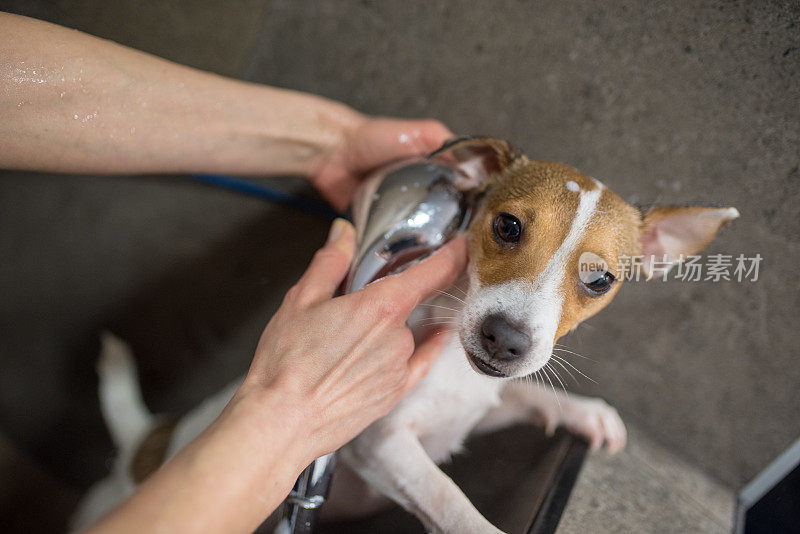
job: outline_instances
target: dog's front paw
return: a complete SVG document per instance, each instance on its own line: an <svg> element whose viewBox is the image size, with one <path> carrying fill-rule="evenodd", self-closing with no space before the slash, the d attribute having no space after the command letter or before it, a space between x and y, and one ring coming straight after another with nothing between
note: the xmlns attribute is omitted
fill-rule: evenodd
<svg viewBox="0 0 800 534"><path fill-rule="evenodd" d="M613 454L624 448L627 438L626 428L616 409L606 403L603 399L572 396L562 397L560 399L560 406L548 406L542 409L539 414L543 420L546 433L551 436L557 427L562 426L573 433L586 438L589 442L592 450L596 450L605 444L606 449Z"/></svg>

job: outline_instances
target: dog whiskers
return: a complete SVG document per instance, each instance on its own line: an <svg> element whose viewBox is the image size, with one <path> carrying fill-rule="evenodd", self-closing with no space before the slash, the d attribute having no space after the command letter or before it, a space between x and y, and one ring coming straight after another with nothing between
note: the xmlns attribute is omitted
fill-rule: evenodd
<svg viewBox="0 0 800 534"><path fill-rule="evenodd" d="M449 330L457 330L459 326L459 322L454 320L435 320L419 324L415 326L422 328L432 327L439 326L445 326Z"/></svg>
<svg viewBox="0 0 800 534"><path fill-rule="evenodd" d="M563 363L557 359L553 359L553 361L562 367L568 374L572 378L576 385L579 385L579 381L577 379L569 369L563 365ZM551 356L555 356L553 353Z"/></svg>
<svg viewBox="0 0 800 534"><path fill-rule="evenodd" d="M591 361L595 363L600 363L595 360L586 356L580 354L569 349L564 347L563 345L555 344L553 350L558 350L569 353L584 359Z"/></svg>
<svg viewBox="0 0 800 534"><path fill-rule="evenodd" d="M468 294L467 291L457 285L450 286L452 287L450 288L458 290L465 298Z"/></svg>
<svg viewBox="0 0 800 534"><path fill-rule="evenodd" d="M566 395L566 389L567 389L558 371L555 367L550 367L550 362L548 361L545 366L549 368L553 373L557 381L560 383L561 387L564 391L564 395Z"/></svg>
<svg viewBox="0 0 800 534"><path fill-rule="evenodd" d="M567 360L564 358L557 355L554 352L552 355L556 360L564 363L580 374L582 376L596 384L598 383L593 379L584 373Z"/></svg>
<svg viewBox="0 0 800 534"><path fill-rule="evenodd" d="M463 299L448 292L437 289L433 289L437 292L441 294L449 297L463 304L467 304L466 303Z"/></svg>
<svg viewBox="0 0 800 534"><path fill-rule="evenodd" d="M423 303L422 303L417 306L425 306L442 309L452 311L458 313L460 312L460 310L453 308L445 306L435 304Z"/></svg>
<svg viewBox="0 0 800 534"><path fill-rule="evenodd" d="M433 326L438 325L446 325L454 327L458 326L458 321L446 319L442 320L436 320L419 324L418 326L423 327Z"/></svg>
<svg viewBox="0 0 800 534"><path fill-rule="evenodd" d="M546 366L540 369L543 373L550 385L560 410L561 410L560 400L559 399L552 381L547 370Z"/></svg>
<svg viewBox="0 0 800 534"><path fill-rule="evenodd" d="M538 370L534 372L534 376L536 379L536 381L537 387L541 388L542 386L541 382L540 384L539 372Z"/></svg>

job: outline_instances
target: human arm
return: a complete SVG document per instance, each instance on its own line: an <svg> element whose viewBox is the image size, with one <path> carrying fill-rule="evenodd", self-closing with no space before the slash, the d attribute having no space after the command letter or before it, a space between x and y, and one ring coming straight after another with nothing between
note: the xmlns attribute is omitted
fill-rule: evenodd
<svg viewBox="0 0 800 534"><path fill-rule="evenodd" d="M363 115L344 105L318 96L230 79L181 65L74 30L22 16L0 13L0 150L0 168L73 173L171 173L192 172L264 175L298 175L307 177L340 210L346 206L361 174L399 156L432 152L451 133L438 122L377 119Z"/></svg>
<svg viewBox="0 0 800 534"><path fill-rule="evenodd" d="M435 336L416 347L405 320L413 308L437 289L448 287L459 275L467 262L464 239L458 238L430 258L397 275L379 281L358 292L335 298L330 298L347 271L354 246L354 231L349 224L337 222L328 244L318 252L302 279L288 292L281 307L265 329L246 380L222 414L204 433L155 473L131 499L91 529L95 532L124 532L159 530L174 532L250 532L283 500L301 470L315 458L339 448L389 409L423 377L440 350L444 336Z"/></svg>

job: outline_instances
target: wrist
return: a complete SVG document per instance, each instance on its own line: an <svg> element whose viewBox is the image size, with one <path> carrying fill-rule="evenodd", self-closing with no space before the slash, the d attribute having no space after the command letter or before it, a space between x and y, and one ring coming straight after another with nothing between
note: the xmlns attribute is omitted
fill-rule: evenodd
<svg viewBox="0 0 800 534"><path fill-rule="evenodd" d="M290 90L267 87L260 87L263 91L263 115L258 119L263 146L271 148L263 154L269 158L265 162L271 174L285 173L311 178L325 163L335 151L346 143L348 139L366 120L365 116L344 104L322 97Z"/></svg>
<svg viewBox="0 0 800 534"><path fill-rule="evenodd" d="M223 413L221 419L229 419L230 425L238 428L256 442L268 442L272 444L271 448L279 454L284 465L289 467L295 477L316 457L310 439L312 433L310 427L311 415L308 411L307 404L302 402L301 396L287 388L274 383L266 387L258 384L250 384L247 379L237 392Z"/></svg>
<svg viewBox="0 0 800 534"><path fill-rule="evenodd" d="M344 104L313 95L302 95L316 102L316 120L311 123L317 125L310 132L314 140L315 146L314 155L303 162L302 176L312 178L318 175L320 170L330 161L332 156L345 146L353 136L356 131L367 121L367 117Z"/></svg>

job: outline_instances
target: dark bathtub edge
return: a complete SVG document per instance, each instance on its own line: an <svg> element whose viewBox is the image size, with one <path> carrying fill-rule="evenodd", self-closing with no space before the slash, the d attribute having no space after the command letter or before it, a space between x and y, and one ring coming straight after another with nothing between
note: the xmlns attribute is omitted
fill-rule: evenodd
<svg viewBox="0 0 800 534"><path fill-rule="evenodd" d="M571 441L550 487L526 534L551 534L555 532L588 452L588 444L580 438L571 437Z"/></svg>

